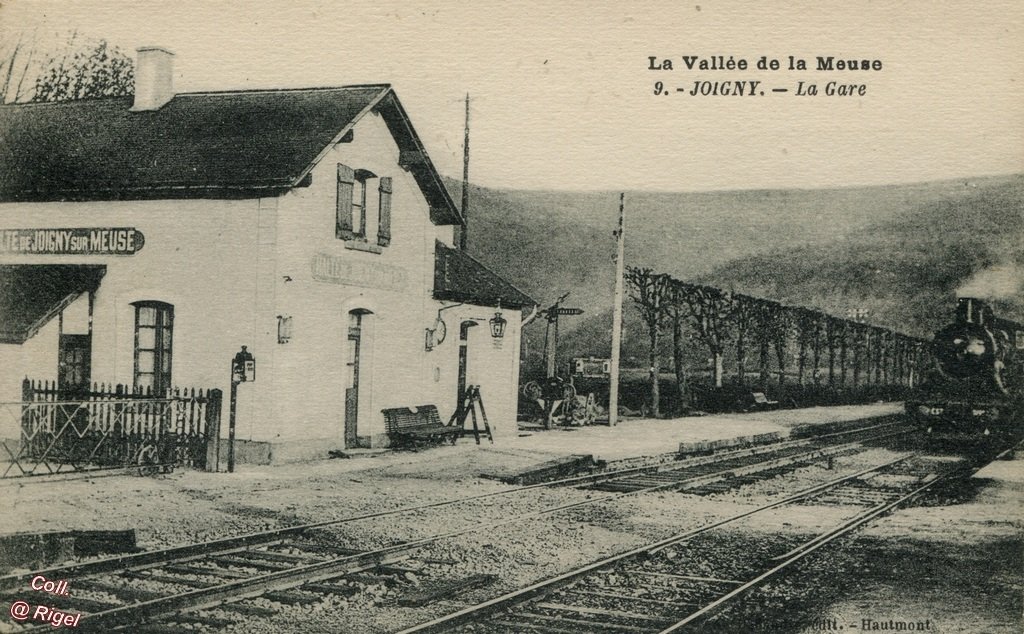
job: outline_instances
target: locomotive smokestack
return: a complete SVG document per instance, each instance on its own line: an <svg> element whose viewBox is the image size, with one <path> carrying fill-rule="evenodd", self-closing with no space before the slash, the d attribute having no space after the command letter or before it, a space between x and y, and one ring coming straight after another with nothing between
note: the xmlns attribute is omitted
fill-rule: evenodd
<svg viewBox="0 0 1024 634"><path fill-rule="evenodd" d="M963 297L958 299L957 310L957 321L964 323L970 323L982 326L987 324L989 315L991 310L985 302L976 298L968 297Z"/></svg>

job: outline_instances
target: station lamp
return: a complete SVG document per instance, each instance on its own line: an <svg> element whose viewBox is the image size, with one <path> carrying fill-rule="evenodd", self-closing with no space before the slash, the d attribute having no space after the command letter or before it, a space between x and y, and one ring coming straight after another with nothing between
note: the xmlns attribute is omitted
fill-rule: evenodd
<svg viewBox="0 0 1024 634"><path fill-rule="evenodd" d="M501 309L501 302L499 297L498 305L498 309L495 314L489 321L492 337L496 339L504 338L505 329L508 321L502 316Z"/></svg>

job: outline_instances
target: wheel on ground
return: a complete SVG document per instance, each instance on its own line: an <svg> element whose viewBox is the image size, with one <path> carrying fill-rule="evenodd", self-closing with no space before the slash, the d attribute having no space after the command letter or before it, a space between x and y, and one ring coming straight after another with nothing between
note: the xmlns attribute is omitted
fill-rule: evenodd
<svg viewBox="0 0 1024 634"><path fill-rule="evenodd" d="M138 452L136 462L138 475L142 476L147 475L153 475L159 472L160 468L157 462L157 451L155 445L147 444L142 447Z"/></svg>

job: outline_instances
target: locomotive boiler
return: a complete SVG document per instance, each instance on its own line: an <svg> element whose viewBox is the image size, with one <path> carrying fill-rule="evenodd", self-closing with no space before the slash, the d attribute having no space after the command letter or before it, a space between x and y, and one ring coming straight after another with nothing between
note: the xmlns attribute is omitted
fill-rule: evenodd
<svg viewBox="0 0 1024 634"><path fill-rule="evenodd" d="M1024 325L996 317L988 304L976 298L959 298L954 322L935 332L932 344L935 368L924 380L913 397L906 402L907 414L932 434L966 440L970 437L995 435L999 437L1019 435L1024 408Z"/></svg>

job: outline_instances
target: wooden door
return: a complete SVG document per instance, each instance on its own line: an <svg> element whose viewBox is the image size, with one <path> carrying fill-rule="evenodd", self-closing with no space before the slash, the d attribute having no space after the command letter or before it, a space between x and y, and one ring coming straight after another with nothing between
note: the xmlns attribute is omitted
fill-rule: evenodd
<svg viewBox="0 0 1024 634"><path fill-rule="evenodd" d="M458 368L456 410L459 415L459 420L461 420L465 398L467 382L468 362L468 346L469 332L470 328L478 325L473 321L463 321L460 325Z"/></svg>
<svg viewBox="0 0 1024 634"><path fill-rule="evenodd" d="M344 443L346 448L353 448L357 446L358 399L359 390L360 357L362 314L351 314L348 332L348 360L346 364L348 372L345 394Z"/></svg>
<svg viewBox="0 0 1024 634"><path fill-rule="evenodd" d="M88 392L91 373L91 336L87 334L61 334L59 338L58 355L58 389L60 393L60 400L73 400Z"/></svg>

